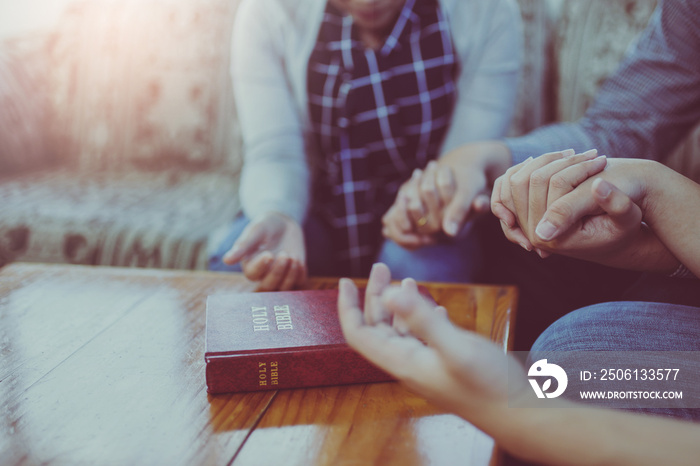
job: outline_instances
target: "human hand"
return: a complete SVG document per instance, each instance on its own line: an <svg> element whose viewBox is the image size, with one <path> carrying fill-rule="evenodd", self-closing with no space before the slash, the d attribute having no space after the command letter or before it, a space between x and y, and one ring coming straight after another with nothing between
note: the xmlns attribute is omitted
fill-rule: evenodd
<svg viewBox="0 0 700 466"><path fill-rule="evenodd" d="M556 200L571 191L588 177L600 172L605 168L606 159L601 157L591 162L597 155L596 150L577 155L571 150L544 154L536 159L530 158L523 162L510 168L495 181L491 199L491 210L501 222L501 226L507 238L530 252L533 248L532 233L548 206ZM545 255L541 249L537 253ZM583 165L576 166L582 162L587 162Z"/></svg>
<svg viewBox="0 0 700 466"><path fill-rule="evenodd" d="M418 237L425 238L442 231L449 236L456 236L468 221L489 209L488 184L498 175L503 172L510 161L510 154L506 146L499 142L484 142L464 145L444 155L437 161L430 162L424 171L416 170L411 178L402 187L397 196L397 200L384 218L384 235L400 244L403 238L401 234L412 233L417 237L403 242L411 242L415 248L422 245Z"/></svg>
<svg viewBox="0 0 700 466"><path fill-rule="evenodd" d="M384 237L390 239L399 245L406 249L412 250L435 243L435 239L434 235L424 232L419 232L420 227L415 226L408 209L409 196L407 193L416 189L422 174L422 170L415 170L413 176L402 185L397 194L396 200L382 218L382 233Z"/></svg>
<svg viewBox="0 0 700 466"><path fill-rule="evenodd" d="M376 264L370 276L366 293L364 314L359 307L358 292L351 280L341 279L338 305L340 322L347 342L362 355L422 395L473 422L488 419L494 410L508 405L508 371L511 370L512 395L530 394L524 371L515 360L507 357L500 348L488 340L472 332L459 329L450 322L444 309L430 304L419 293L413 280L406 279L400 287L389 285L390 273L385 264ZM396 328L395 319L401 319L405 329Z"/></svg>
<svg viewBox="0 0 700 466"><path fill-rule="evenodd" d="M576 155L548 153L549 163L533 165L537 160L514 167L495 184L492 205L496 213L495 204L508 195L514 208L515 227L511 227L502 219L501 224L506 236L526 249L533 248L543 257L555 253L617 267L639 270L655 270L664 271L677 266L677 260L642 221L643 217L647 161L616 159L607 160L592 153Z"/></svg>
<svg viewBox="0 0 700 466"><path fill-rule="evenodd" d="M305 283L307 277L305 249L303 233L301 227L295 220L281 213L273 212L264 215L252 221L244 230L239 238L224 256L223 261L230 265L240 262L245 276L250 280L259 282L259 291L266 291L289 290Z"/></svg>

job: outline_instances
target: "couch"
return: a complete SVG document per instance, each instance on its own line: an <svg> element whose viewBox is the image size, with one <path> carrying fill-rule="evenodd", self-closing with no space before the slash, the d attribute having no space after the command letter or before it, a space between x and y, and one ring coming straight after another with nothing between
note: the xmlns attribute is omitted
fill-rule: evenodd
<svg viewBox="0 0 700 466"><path fill-rule="evenodd" d="M0 266L11 261L44 262L205 270L213 234L231 221L239 209L237 182L243 156L229 78L229 45L237 1L231 0L72 0L53 29L4 40L0 46ZM603 80L613 71L625 50L645 25L655 5L655 0L519 0L524 21L526 59L511 135L518 135L551 121L573 121L584 112ZM699 180L700 131L698 127L667 161L675 168Z"/></svg>

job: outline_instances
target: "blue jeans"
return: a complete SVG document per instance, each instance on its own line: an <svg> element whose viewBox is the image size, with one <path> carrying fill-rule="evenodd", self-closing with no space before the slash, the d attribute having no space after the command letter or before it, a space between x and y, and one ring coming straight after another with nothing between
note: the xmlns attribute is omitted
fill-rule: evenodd
<svg viewBox="0 0 700 466"><path fill-rule="evenodd" d="M537 359L547 358L547 353L558 353L560 363L564 357L562 367L579 370L590 370L590 358L586 358L585 352L595 351L616 352L700 352L700 307L671 304L638 301L634 302L610 302L589 306L570 313L553 323L534 343L531 355L525 367L529 367ZM696 357L690 364L690 369L674 383L673 390L682 390L687 397L698 385L700 374ZM641 412L691 420L700 421L700 409L687 408L679 409L646 408L634 410ZM591 389L586 382L571 377L565 395ZM655 365L652 361L646 360L644 367Z"/></svg>
<svg viewBox="0 0 700 466"><path fill-rule="evenodd" d="M377 260L385 263L390 267L393 278L400 279L411 277L421 281L460 282L472 282L481 264L481 254L475 230L469 229L454 240L448 240L412 251L407 250L389 240L385 240L378 251ZM333 261L333 244L330 231L321 220L311 214L303 226L309 274L315 276L345 276L350 273L345 270L340 270ZM240 216L231 223L227 235L210 256L208 270L226 272L241 272L240 263L230 266L223 263L222 258L250 222L245 216Z"/></svg>

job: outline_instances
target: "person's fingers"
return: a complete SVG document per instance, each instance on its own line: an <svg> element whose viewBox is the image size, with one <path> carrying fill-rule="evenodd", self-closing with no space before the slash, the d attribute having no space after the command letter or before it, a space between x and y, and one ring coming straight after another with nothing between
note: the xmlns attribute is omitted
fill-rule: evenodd
<svg viewBox="0 0 700 466"><path fill-rule="evenodd" d="M642 218L642 212L640 207L629 197L615 186L601 178L597 178L592 184L591 189L594 197L597 203L610 217L612 221L622 229L628 229L633 228L641 224Z"/></svg>
<svg viewBox="0 0 700 466"><path fill-rule="evenodd" d="M398 334L403 335L410 333L410 330L408 325L402 316L394 314L392 321L392 325ZM401 281L401 288L405 291L411 293L418 293L418 286L415 280L411 278L407 278Z"/></svg>
<svg viewBox="0 0 700 466"><path fill-rule="evenodd" d="M389 239L405 249L411 250L426 246L431 245L436 243L436 238L431 235L424 235L412 232L403 232L398 230L392 226L385 226L382 230L382 234L384 237Z"/></svg>
<svg viewBox="0 0 700 466"><path fill-rule="evenodd" d="M420 194L420 182L422 178L422 170L416 169L413 173L411 179L404 190L403 194L406 199L407 211L410 219L413 227L424 227L428 220L425 217L425 211Z"/></svg>
<svg viewBox="0 0 700 466"><path fill-rule="evenodd" d="M479 214L485 213L490 210L490 197L486 194L478 194L472 203L472 211Z"/></svg>
<svg viewBox="0 0 700 466"><path fill-rule="evenodd" d="M260 282L258 289L260 291L274 291L278 290L287 272L291 261L289 255L283 251L278 254L266 275L264 277Z"/></svg>
<svg viewBox="0 0 700 466"><path fill-rule="evenodd" d="M308 277L308 270L306 264L302 262L300 266L300 270L298 275L297 278L296 286L300 287L304 287L307 281Z"/></svg>
<svg viewBox="0 0 700 466"><path fill-rule="evenodd" d="M267 273L274 260L274 254L269 251L264 251L249 259L251 260L245 259L242 262L242 269L246 277L247 278L252 281L260 281Z"/></svg>
<svg viewBox="0 0 700 466"><path fill-rule="evenodd" d="M409 291L410 292L418 292L418 286L416 281L412 278L406 278L401 281L401 287L405 290Z"/></svg>
<svg viewBox="0 0 700 466"><path fill-rule="evenodd" d="M551 173L548 182L547 207L556 200L570 192L589 177L603 170L607 164L606 157L597 157L597 150L591 150L551 164L561 168L555 173Z"/></svg>
<svg viewBox="0 0 700 466"><path fill-rule="evenodd" d="M434 312L440 316L446 318L448 318L448 313L447 309L443 306L439 306L435 308Z"/></svg>
<svg viewBox="0 0 700 466"><path fill-rule="evenodd" d="M400 194L397 198L396 201L385 215L387 221L385 225L392 223L395 228L399 231L406 232L412 231L413 227L408 211L408 201L406 197Z"/></svg>
<svg viewBox="0 0 700 466"><path fill-rule="evenodd" d="M546 242L551 241L561 234L568 230L573 225L585 216L595 214L601 211L595 199L591 194L588 186L584 184L575 189L552 203L548 208L543 217L537 225L535 232L536 236L541 240Z"/></svg>
<svg viewBox="0 0 700 466"><path fill-rule="evenodd" d="M388 319L381 302L381 295L389 285L391 281L391 274L389 269L384 263L375 263L371 270L365 293L364 311L365 321L368 325L373 325Z"/></svg>
<svg viewBox="0 0 700 466"><path fill-rule="evenodd" d="M390 313L396 317L402 318L407 324L410 334L437 351L437 361L441 359L456 371L453 375L472 381L474 379L471 373L464 374L471 369L480 373L481 352L485 349L491 351L496 348L493 343L478 334L460 329L451 323L444 308L435 308L426 301L422 299L418 293L412 293L397 287L391 287L384 294L383 301Z"/></svg>
<svg viewBox="0 0 700 466"><path fill-rule="evenodd" d="M426 231L438 231L441 226L441 212L442 206L441 201L436 184L436 178L437 164L434 160L428 163L421 179L419 189L422 203L426 210L425 215L427 222L425 226Z"/></svg>
<svg viewBox="0 0 700 466"><path fill-rule="evenodd" d="M527 163L523 163L520 169L515 173L510 176L510 200L511 205L506 205L516 216L518 222L523 229L528 228L529 222L529 193L532 173L540 168L573 152L572 150L546 153Z"/></svg>
<svg viewBox="0 0 700 466"><path fill-rule="evenodd" d="M259 223L252 223L247 226L228 252L222 258L223 262L229 265L232 265L240 261L245 257L254 253L265 240L264 226Z"/></svg>
<svg viewBox="0 0 700 466"><path fill-rule="evenodd" d="M528 238L523 232L519 226L510 227L504 222L502 221L500 222L502 230L507 239L512 242L519 245L524 249L530 253L533 249L532 244Z"/></svg>
<svg viewBox="0 0 700 466"><path fill-rule="evenodd" d="M472 205L476 197L484 192L487 184L486 173L482 171L475 171L471 173L471 179L466 183L458 187L452 200L444 207L442 225L442 229L447 236L456 237L473 213Z"/></svg>
<svg viewBox="0 0 700 466"><path fill-rule="evenodd" d="M441 204L444 206L451 202L455 194L457 189L455 176L451 168L446 165L440 165L437 169L436 180L438 195L439 193Z"/></svg>
<svg viewBox="0 0 700 466"><path fill-rule="evenodd" d="M393 287L386 290L382 298L382 303L395 318L400 318L407 327L408 331L414 336L426 342L431 346L438 346L442 344L441 339L453 330L452 325L446 317L446 313L438 312L415 290L408 290L403 288Z"/></svg>
<svg viewBox="0 0 700 466"><path fill-rule="evenodd" d="M587 173L597 173L605 167L605 161L601 164L599 159L592 165L590 160L596 158L597 150L592 150L576 155L565 154L564 158L552 162L533 171L530 176L528 199L529 206L527 231L532 232L543 216L551 202L570 192L583 181L588 178Z"/></svg>
<svg viewBox="0 0 700 466"><path fill-rule="evenodd" d="M511 178L525 166L532 162L534 158L530 157L522 162L508 169L501 177L499 198L500 204L504 209L498 208L500 214L504 215L504 221L511 227L515 227L519 221L518 214L513 198L513 189L511 185ZM512 223L508 221L510 217L505 214L505 210L511 212L512 216Z"/></svg>
<svg viewBox="0 0 700 466"><path fill-rule="evenodd" d="M505 223L507 227L511 228L516 225L516 219L513 213L504 206L501 199L501 194L504 174L496 179L492 190L491 203L491 211L501 222Z"/></svg>
<svg viewBox="0 0 700 466"><path fill-rule="evenodd" d="M338 307L339 318L345 339L350 343L354 341L356 333L363 324L363 314L359 307L359 293L357 288L351 280L347 278L342 278L339 282Z"/></svg>
<svg viewBox="0 0 700 466"><path fill-rule="evenodd" d="M293 289L297 282L301 269L301 263L297 260L291 259L286 275L282 279L279 289L282 291L287 291Z"/></svg>

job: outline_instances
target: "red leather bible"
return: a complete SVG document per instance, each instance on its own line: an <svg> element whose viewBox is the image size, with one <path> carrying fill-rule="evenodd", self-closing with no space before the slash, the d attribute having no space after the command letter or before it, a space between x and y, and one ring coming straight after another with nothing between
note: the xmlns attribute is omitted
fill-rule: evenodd
<svg viewBox="0 0 700 466"><path fill-rule="evenodd" d="M206 380L209 393L240 392L388 381L393 379L366 360L346 344L337 315L338 290L307 290L303 291L209 295L207 302L206 329Z"/></svg>

